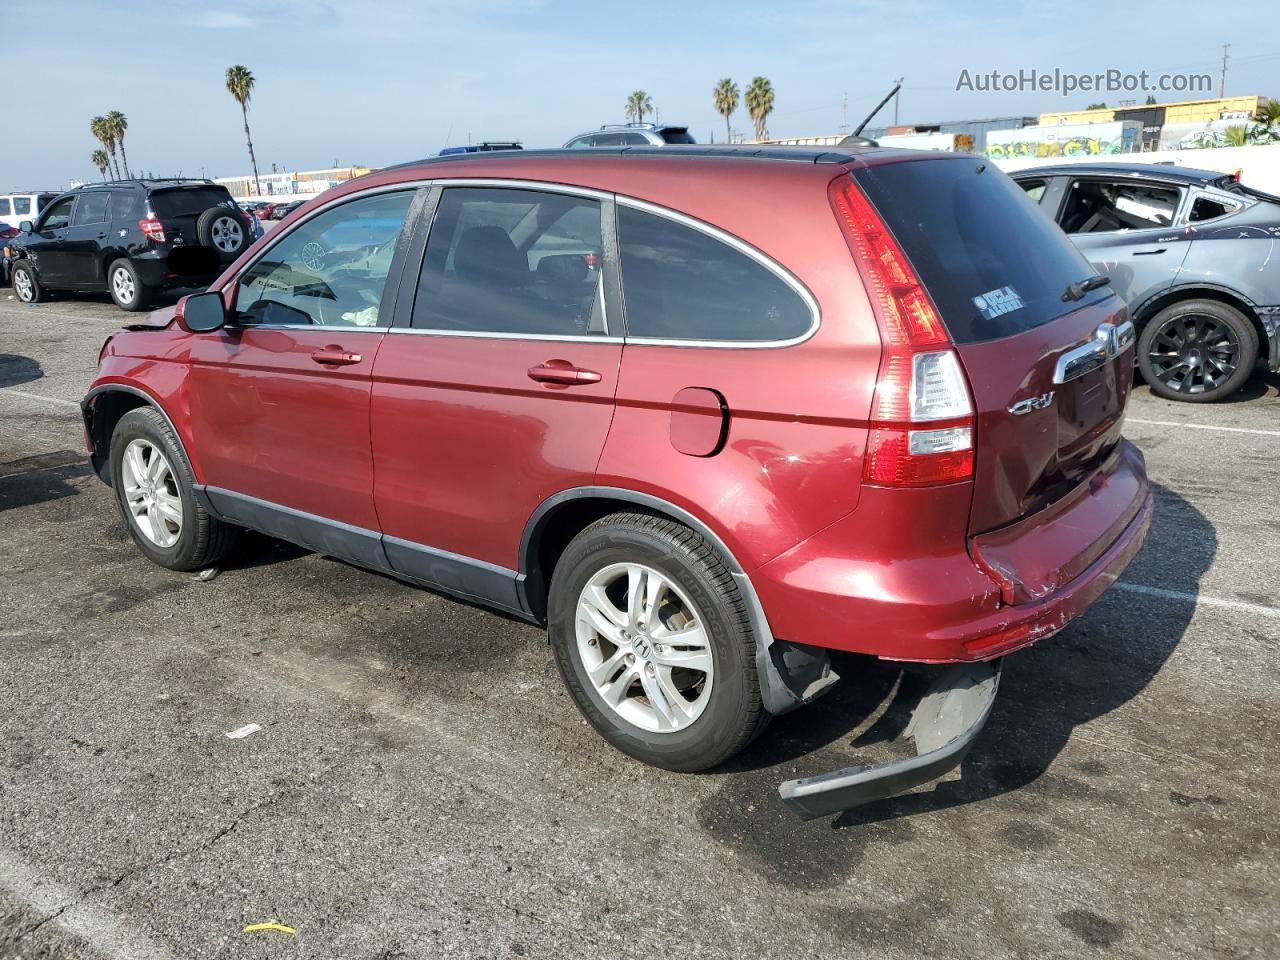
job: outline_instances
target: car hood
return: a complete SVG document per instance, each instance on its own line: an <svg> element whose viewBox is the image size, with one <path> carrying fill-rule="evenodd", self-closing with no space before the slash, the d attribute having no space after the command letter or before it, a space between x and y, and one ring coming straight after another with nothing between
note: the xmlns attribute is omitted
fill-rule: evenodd
<svg viewBox="0 0 1280 960"><path fill-rule="evenodd" d="M176 304L155 310L131 320L125 326L126 330L164 329L170 326L176 317Z"/></svg>

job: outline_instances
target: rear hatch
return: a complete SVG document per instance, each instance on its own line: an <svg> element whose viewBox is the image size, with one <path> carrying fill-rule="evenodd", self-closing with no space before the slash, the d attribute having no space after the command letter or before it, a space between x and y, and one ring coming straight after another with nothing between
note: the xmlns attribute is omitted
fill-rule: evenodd
<svg viewBox="0 0 1280 960"><path fill-rule="evenodd" d="M176 244L198 244L197 221L203 212L214 206L234 206L233 202L225 187L203 186L177 187L155 190L150 195L149 206L154 217L161 221L168 242Z"/></svg>
<svg viewBox="0 0 1280 960"><path fill-rule="evenodd" d="M970 156L945 155L875 164L857 171L854 176L910 260L941 315L968 377L976 412L974 492L969 523L971 537L1059 515L1063 500L1075 501L1080 485L1115 466L1122 417L1132 380L1132 330L1123 301L1106 286L1085 292L1067 290L1096 273L1061 231L1037 209L1016 184L986 160ZM1056 560L1056 583L1065 572L1080 572L1080 551Z"/></svg>

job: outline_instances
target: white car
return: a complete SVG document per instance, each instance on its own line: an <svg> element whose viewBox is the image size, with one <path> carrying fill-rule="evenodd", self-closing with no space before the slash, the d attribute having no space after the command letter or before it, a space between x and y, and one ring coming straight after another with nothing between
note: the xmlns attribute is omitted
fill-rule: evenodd
<svg viewBox="0 0 1280 960"><path fill-rule="evenodd" d="M0 229L7 227L17 228L22 221L27 220L34 222L44 206L59 195L58 191L50 192L23 192L0 195Z"/></svg>

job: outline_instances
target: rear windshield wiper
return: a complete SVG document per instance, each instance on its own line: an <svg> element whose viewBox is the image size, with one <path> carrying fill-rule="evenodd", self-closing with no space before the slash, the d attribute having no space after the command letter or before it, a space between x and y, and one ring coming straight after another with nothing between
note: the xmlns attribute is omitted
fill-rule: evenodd
<svg viewBox="0 0 1280 960"><path fill-rule="evenodd" d="M1097 275L1080 282L1070 284L1062 296L1063 302L1071 302L1081 299L1087 293L1110 283L1110 277L1102 275Z"/></svg>

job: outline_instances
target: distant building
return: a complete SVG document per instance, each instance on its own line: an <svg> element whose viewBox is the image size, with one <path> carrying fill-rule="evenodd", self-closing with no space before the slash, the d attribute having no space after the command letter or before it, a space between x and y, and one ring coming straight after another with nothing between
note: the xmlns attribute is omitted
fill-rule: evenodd
<svg viewBox="0 0 1280 960"><path fill-rule="evenodd" d="M375 168L359 166L349 166L322 170L282 172L259 174L258 181L261 188L260 192L254 189L254 179L252 175L216 178L215 182L226 186L233 197L240 198L255 196L272 196L320 193L344 181L372 172Z"/></svg>
<svg viewBox="0 0 1280 960"><path fill-rule="evenodd" d="M924 149L954 149L980 153L985 152L988 132L1003 130L1017 130L1037 123L1036 117L1008 117L871 127L864 130L862 135L893 146L907 146L916 145ZM772 139L758 142L779 145L836 145L848 134L842 133L815 136ZM949 148L937 137L913 142L910 137L924 134L953 134Z"/></svg>
<svg viewBox="0 0 1280 960"><path fill-rule="evenodd" d="M1255 120L1270 101L1261 95L1184 101L1045 113L1040 116L1041 126L1064 124L1101 124L1116 122L1136 121L1142 125L1137 149L1143 151L1178 149L1187 146L1212 146L1225 127L1236 126Z"/></svg>

